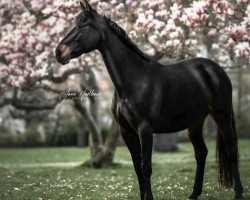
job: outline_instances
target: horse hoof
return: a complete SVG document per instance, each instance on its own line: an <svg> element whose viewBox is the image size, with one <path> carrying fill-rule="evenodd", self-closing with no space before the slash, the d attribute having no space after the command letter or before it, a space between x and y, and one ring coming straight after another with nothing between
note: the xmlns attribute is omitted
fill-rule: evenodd
<svg viewBox="0 0 250 200"><path fill-rule="evenodd" d="M234 200L244 200L244 198L242 197L238 197L234 198Z"/></svg>

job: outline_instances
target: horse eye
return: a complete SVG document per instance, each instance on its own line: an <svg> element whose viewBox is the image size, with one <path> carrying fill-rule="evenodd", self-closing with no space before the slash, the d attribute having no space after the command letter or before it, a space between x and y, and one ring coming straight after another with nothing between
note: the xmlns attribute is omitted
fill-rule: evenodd
<svg viewBox="0 0 250 200"><path fill-rule="evenodd" d="M88 25L86 25L82 27L79 28L82 30L86 28L87 28Z"/></svg>

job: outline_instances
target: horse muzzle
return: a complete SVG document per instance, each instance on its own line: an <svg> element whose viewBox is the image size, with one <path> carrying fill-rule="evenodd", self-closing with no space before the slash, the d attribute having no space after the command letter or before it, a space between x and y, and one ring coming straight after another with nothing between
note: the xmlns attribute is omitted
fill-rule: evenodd
<svg viewBox="0 0 250 200"><path fill-rule="evenodd" d="M68 64L70 60L70 54L69 47L65 45L61 44L60 46L59 44L55 51L55 53L57 61L63 65Z"/></svg>

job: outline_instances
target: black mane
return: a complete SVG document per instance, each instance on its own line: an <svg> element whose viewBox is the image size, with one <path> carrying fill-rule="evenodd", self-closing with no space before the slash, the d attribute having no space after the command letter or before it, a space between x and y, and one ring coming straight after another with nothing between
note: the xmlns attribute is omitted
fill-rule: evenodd
<svg viewBox="0 0 250 200"><path fill-rule="evenodd" d="M109 18L105 16L104 17L107 21L108 24L111 29L124 43L125 44L132 49L140 56L144 59L148 61L151 60L151 57L140 50L136 44L131 40L123 28L122 28L116 23Z"/></svg>

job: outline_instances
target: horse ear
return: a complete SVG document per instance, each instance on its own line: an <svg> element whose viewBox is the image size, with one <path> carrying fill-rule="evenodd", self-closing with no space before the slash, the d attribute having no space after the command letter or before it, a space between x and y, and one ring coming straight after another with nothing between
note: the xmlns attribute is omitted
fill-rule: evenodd
<svg viewBox="0 0 250 200"><path fill-rule="evenodd" d="M86 11L90 12L92 9L93 11L93 9L89 3L88 4L87 0L81 0L80 2L80 6L82 10L82 11Z"/></svg>

